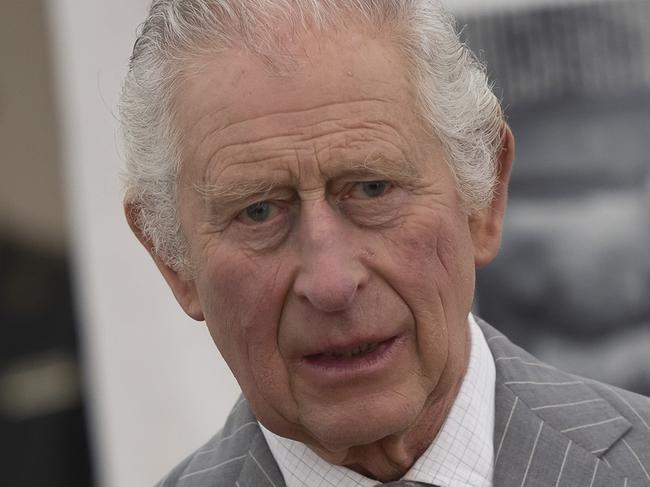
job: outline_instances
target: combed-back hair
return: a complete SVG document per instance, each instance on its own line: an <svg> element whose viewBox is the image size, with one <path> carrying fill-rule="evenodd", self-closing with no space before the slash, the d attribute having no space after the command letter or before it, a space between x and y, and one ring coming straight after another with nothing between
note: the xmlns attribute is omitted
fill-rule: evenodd
<svg viewBox="0 0 650 487"><path fill-rule="evenodd" d="M265 60L270 67L291 63L289 50L284 48L281 32L286 29L295 34L346 29L361 29L388 37L403 54L409 68L423 122L432 134L440 139L455 178L464 210L470 214L488 206L493 199L496 182L497 159L501 149L504 121L499 101L493 94L483 67L458 37L453 19L436 0L154 0L134 46L128 73L123 86L120 109L124 138L126 163L126 198L133 209L136 223L162 260L175 270L182 271L189 266L186 240L182 232L177 205L177 179L181 163L179 144L181 138L174 124L172 103L175 90L193 60L231 48L242 49Z"/></svg>

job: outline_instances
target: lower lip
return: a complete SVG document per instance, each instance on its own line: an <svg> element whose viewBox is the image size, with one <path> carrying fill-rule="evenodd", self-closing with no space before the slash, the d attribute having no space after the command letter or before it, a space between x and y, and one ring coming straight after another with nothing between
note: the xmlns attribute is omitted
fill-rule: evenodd
<svg viewBox="0 0 650 487"><path fill-rule="evenodd" d="M318 378L326 380L340 380L356 378L365 374L375 373L390 365L391 360L396 353L398 346L401 341L399 337L396 336L382 342L374 349L366 353L351 357L342 357L330 356L322 354L307 356L302 359L301 363L306 368L309 373L314 375Z"/></svg>

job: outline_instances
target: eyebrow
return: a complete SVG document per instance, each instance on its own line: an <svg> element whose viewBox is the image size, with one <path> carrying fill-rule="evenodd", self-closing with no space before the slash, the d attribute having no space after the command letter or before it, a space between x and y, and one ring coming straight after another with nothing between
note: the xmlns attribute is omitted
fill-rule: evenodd
<svg viewBox="0 0 650 487"><path fill-rule="evenodd" d="M346 162L339 164L335 164L323 171L325 184L329 185L330 181L345 178L376 178L376 180L384 180L394 181L406 187L415 185L421 176L415 164L407 159L393 159L386 156L382 153L375 153L361 162ZM206 183L197 183L192 186L198 194L207 199L213 209L226 208L233 205L248 201L264 199L270 194L279 190L290 190L291 186L288 182L277 179L267 178L263 179L249 178L222 184Z"/></svg>
<svg viewBox="0 0 650 487"><path fill-rule="evenodd" d="M397 159L389 157L382 153L378 152L372 154L363 161L346 164L335 167L331 174L326 169L325 173L328 179L333 179L353 176L366 177L370 176L393 181L399 182L406 185L413 183L421 177L420 172L412 161L401 157Z"/></svg>
<svg viewBox="0 0 650 487"><path fill-rule="evenodd" d="M278 181L268 180L243 180L221 185L209 184L194 184L195 191L210 202L210 206L217 208L227 207L247 200L256 199L264 199L264 196L286 185L281 185Z"/></svg>

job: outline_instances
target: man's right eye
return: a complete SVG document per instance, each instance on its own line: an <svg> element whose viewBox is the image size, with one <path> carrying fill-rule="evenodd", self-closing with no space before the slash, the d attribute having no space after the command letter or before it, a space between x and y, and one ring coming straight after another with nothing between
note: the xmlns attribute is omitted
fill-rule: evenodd
<svg viewBox="0 0 650 487"><path fill-rule="evenodd" d="M273 216L278 210L277 206L268 201L261 201L249 206L240 213L239 218L246 223L263 223L273 217Z"/></svg>

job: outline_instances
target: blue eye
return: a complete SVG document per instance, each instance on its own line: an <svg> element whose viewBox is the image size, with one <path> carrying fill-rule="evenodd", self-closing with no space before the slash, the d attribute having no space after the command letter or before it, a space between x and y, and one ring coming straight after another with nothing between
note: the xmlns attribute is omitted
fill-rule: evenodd
<svg viewBox="0 0 650 487"><path fill-rule="evenodd" d="M380 197L387 191L389 184L385 181L371 181L360 183L361 189L365 196L372 198Z"/></svg>
<svg viewBox="0 0 650 487"><path fill-rule="evenodd" d="M271 203L266 201L262 201L254 204L248 207L244 210L247 217L254 222L261 223L267 220L271 214L272 210Z"/></svg>

